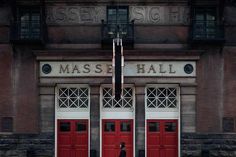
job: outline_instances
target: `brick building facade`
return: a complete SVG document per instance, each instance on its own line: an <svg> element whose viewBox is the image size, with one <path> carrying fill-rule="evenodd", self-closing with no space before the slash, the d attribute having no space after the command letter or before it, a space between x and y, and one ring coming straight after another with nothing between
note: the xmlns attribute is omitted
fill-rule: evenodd
<svg viewBox="0 0 236 157"><path fill-rule="evenodd" d="M120 142L126 142L127 150L127 157L150 157L158 155L162 157L232 157L236 156L236 109L235 105L236 77L234 73L236 66L236 2L232 0L158 0L154 1L126 0L112 1L100 0L51 0L31 1L23 0L7 1L3 0L0 4L0 138L0 157L39 157L88 156L95 157L118 156ZM121 100L117 100L112 97L112 40L117 29L123 39L124 57L124 90Z"/></svg>

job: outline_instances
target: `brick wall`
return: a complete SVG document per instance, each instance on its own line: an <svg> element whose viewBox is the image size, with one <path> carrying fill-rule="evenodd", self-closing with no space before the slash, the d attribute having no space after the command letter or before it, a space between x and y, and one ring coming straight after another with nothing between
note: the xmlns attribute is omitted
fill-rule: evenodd
<svg viewBox="0 0 236 157"><path fill-rule="evenodd" d="M197 74L197 105L196 109L197 115L197 124L196 129L197 127L197 132L221 132L222 108L223 110L223 59L222 54L219 49L212 48L207 50L200 56L200 60L198 61Z"/></svg>
<svg viewBox="0 0 236 157"><path fill-rule="evenodd" d="M227 130L232 132L236 130L235 122L236 118L236 99L235 95L236 87L235 75L236 69L236 56L235 51L236 53L236 48L232 47L226 47L224 50L224 96L224 108L223 117L230 118L232 118L233 122L232 125L233 125L231 130L229 130L228 128L224 128Z"/></svg>
<svg viewBox="0 0 236 157"><path fill-rule="evenodd" d="M10 45L2 45L4 44L0 45L0 87L0 124L2 124L2 117L14 117L14 111L13 109L15 104L14 103L14 99L13 87L12 83L14 82L14 78L13 71L14 63L12 57L13 54L11 49ZM0 129L1 130L2 130L1 126Z"/></svg>

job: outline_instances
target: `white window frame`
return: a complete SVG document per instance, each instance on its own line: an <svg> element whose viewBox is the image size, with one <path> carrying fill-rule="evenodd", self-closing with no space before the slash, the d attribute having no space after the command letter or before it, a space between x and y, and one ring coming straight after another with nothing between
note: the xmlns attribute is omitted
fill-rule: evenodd
<svg viewBox="0 0 236 157"><path fill-rule="evenodd" d="M132 112L134 107L134 97L135 99L134 88L132 86L128 87L127 86L123 88L125 89L126 88L131 88L132 92L131 98L132 102L131 107L123 107L123 105L122 103L122 107L117 107L117 108L113 106L113 104L117 104L118 103L114 98L113 99L111 94L111 97L107 97L105 98L110 98L109 103L111 100L112 106L113 107L104 108L103 105L104 107L103 100L104 98L103 93L103 89L105 88L109 88L112 93L112 88L108 86L104 86L102 87L101 88L100 94L101 98L101 110L104 112L112 112L116 111L117 113L117 111L124 112ZM121 98L123 100L118 100L124 102L124 98L122 95ZM130 98L129 96L128 98Z"/></svg>
<svg viewBox="0 0 236 157"><path fill-rule="evenodd" d="M54 130L55 134L55 146L54 148L55 152L55 157L57 157L57 131L58 127L57 129L57 120L64 119L68 119L83 120L88 120L88 156L90 156L90 89L89 85L85 84L57 84L55 87L55 126ZM57 97L59 93L59 88L64 88L62 87L69 88L88 88L88 108L86 109L81 108L81 110L75 110L65 109L64 111L62 110L57 111L58 103Z"/></svg>
<svg viewBox="0 0 236 157"><path fill-rule="evenodd" d="M147 157L147 120L151 119L156 120L163 120L167 119L174 120L178 120L178 157L180 157L180 146L181 124L181 118L180 114L181 109L180 102L180 88L179 84L147 84L145 88L145 157ZM178 110L173 110L171 108L169 112L168 109L168 108L164 110L157 110L159 109L149 110L147 108L147 88L176 88L177 92L176 90L177 106Z"/></svg>

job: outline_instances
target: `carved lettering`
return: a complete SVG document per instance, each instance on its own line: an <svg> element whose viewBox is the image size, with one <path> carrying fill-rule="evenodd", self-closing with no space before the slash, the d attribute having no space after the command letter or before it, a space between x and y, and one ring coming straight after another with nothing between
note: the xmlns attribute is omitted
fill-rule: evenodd
<svg viewBox="0 0 236 157"><path fill-rule="evenodd" d="M53 13L54 12L52 8L50 7L48 7L46 15L48 16L46 18L48 23L50 23L54 21L55 19Z"/></svg>
<svg viewBox="0 0 236 157"><path fill-rule="evenodd" d="M189 22L189 11L188 7L184 6L130 6L130 19L134 20L136 22L134 23L157 24L188 24Z"/></svg>
<svg viewBox="0 0 236 157"><path fill-rule="evenodd" d="M72 73L76 73L74 72L79 73L81 72L79 70L76 64L73 68Z"/></svg>
<svg viewBox="0 0 236 157"><path fill-rule="evenodd" d="M80 17L81 21L85 23L92 22L93 21L92 16L92 9L94 8L88 7L81 7L80 10Z"/></svg>
<svg viewBox="0 0 236 157"><path fill-rule="evenodd" d="M137 64L137 73L145 73L145 64Z"/></svg>
<svg viewBox="0 0 236 157"><path fill-rule="evenodd" d="M124 69L124 76L153 76L151 77L160 76L185 76L187 77L192 76L196 76L196 70L195 72L196 64L194 61L126 61ZM63 76L68 77L73 76L71 77L80 76L78 77L85 76L111 76L113 68L111 62L112 61L77 61L49 62L44 61L39 63L41 67L45 64L49 64L51 67L52 71L47 74L46 74L42 71L39 73L43 76L51 77L56 76ZM190 64L193 66L194 70L191 74L186 73L184 67L186 64ZM43 70L43 67L39 69Z"/></svg>
<svg viewBox="0 0 236 157"><path fill-rule="evenodd" d="M64 24L77 23L81 24L86 23L101 23L102 18L103 19L106 19L106 6L51 6L47 8L47 23L58 24Z"/></svg>
<svg viewBox="0 0 236 157"><path fill-rule="evenodd" d="M180 12L180 8L178 7L170 7L169 12L170 10L169 14L169 18L171 23L180 23L181 22L180 17L181 17Z"/></svg>
<svg viewBox="0 0 236 157"><path fill-rule="evenodd" d="M159 73L166 73L166 72L163 67L163 64L159 64Z"/></svg>
<svg viewBox="0 0 236 157"><path fill-rule="evenodd" d="M68 20L73 22L77 20L78 19L77 12L76 13L77 9L74 7L72 7L68 9L68 13L69 17L68 15Z"/></svg>
<svg viewBox="0 0 236 157"><path fill-rule="evenodd" d="M111 64L107 64L107 73L112 73L112 65Z"/></svg>
<svg viewBox="0 0 236 157"><path fill-rule="evenodd" d="M133 10L131 10L131 17L134 17L132 19L137 23L141 23L145 22L145 8L143 7L133 7Z"/></svg>
<svg viewBox="0 0 236 157"><path fill-rule="evenodd" d="M84 67L85 70L82 71L85 73L90 73L90 65L89 64L85 64Z"/></svg>
<svg viewBox="0 0 236 157"><path fill-rule="evenodd" d="M185 6L130 6L129 9L130 20L135 20L135 23L143 23L150 24L148 23L157 24L188 24L189 22L189 8ZM47 11L47 23L58 24L72 24L76 23L80 24L87 23L101 23L101 19L106 19L106 6L48 6Z"/></svg>
<svg viewBox="0 0 236 157"><path fill-rule="evenodd" d="M177 72L173 70L173 65L171 64L169 64L169 73L174 74Z"/></svg>
<svg viewBox="0 0 236 157"><path fill-rule="evenodd" d="M190 18L190 13L189 8L184 8L183 15L182 19L183 17L183 24L189 24Z"/></svg>
<svg viewBox="0 0 236 157"><path fill-rule="evenodd" d="M64 68L62 64L60 64L60 68L59 73L70 73L69 70L69 65L67 64Z"/></svg>
<svg viewBox="0 0 236 157"><path fill-rule="evenodd" d="M103 15L103 11L105 10L101 10L103 9L96 7L98 8L94 8L93 12L94 10L94 14L92 16L94 17L93 21L94 19L94 23L99 23L102 21L100 20L99 22L99 17L100 19ZM104 13L104 15L105 15L105 14Z"/></svg>
<svg viewBox="0 0 236 157"><path fill-rule="evenodd" d="M150 9L149 18L152 23L157 23L161 20L160 19L159 7L153 7Z"/></svg>
<svg viewBox="0 0 236 157"><path fill-rule="evenodd" d="M102 71L102 67L101 69L102 65L101 64L97 64L96 67L95 73L101 73Z"/></svg>
<svg viewBox="0 0 236 157"><path fill-rule="evenodd" d="M65 12L65 8L64 7L60 7L55 9L56 14L54 16L56 21L65 21L65 20L67 16Z"/></svg>
<svg viewBox="0 0 236 157"><path fill-rule="evenodd" d="M151 65L149 69L148 73L152 73L150 72L155 73L156 73L156 71L154 67L154 65Z"/></svg>

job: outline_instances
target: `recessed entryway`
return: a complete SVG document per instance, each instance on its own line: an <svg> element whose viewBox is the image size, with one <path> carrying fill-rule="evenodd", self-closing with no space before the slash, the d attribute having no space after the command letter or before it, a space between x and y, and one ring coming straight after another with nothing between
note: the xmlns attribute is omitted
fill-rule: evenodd
<svg viewBox="0 0 236 157"><path fill-rule="evenodd" d="M90 90L87 85L71 84L60 84L56 86L55 92L55 157L89 157L90 155L90 97Z"/></svg>
<svg viewBox="0 0 236 157"><path fill-rule="evenodd" d="M100 156L103 157L112 157L110 156L118 157L120 152L120 143L125 141L126 149L126 157L135 157L135 129L135 97L134 98L135 93L134 89L132 85L125 85L123 90L123 94L119 100L116 100L112 94L112 89L110 85L102 85L100 92L100 130Z"/></svg>
<svg viewBox="0 0 236 157"><path fill-rule="evenodd" d="M180 95L179 86L176 84L153 84L151 85L147 85L145 95L145 135L146 139L145 146L146 151L145 156L148 157L180 157Z"/></svg>

